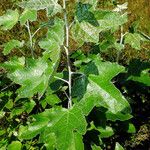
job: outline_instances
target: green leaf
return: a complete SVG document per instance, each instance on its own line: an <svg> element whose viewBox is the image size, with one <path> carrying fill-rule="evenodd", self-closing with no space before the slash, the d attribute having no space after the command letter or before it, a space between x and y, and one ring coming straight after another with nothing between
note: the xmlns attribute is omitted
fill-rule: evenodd
<svg viewBox="0 0 150 150"><path fill-rule="evenodd" d="M56 137L56 145L55 145L58 150L67 149L74 149L74 150L80 146L78 145L82 146L78 149L83 149L83 147L81 143L82 135L85 133L86 129L86 121L84 116L82 112L78 107L74 106L74 107L68 110L69 109L59 108L53 108L37 115L33 116L36 121L31 124L27 127L22 127L20 130L20 138L27 139L28 139L32 138L38 134L45 135L47 136L43 136L42 137L42 141L46 142L47 137L50 134L54 133Z"/></svg>
<svg viewBox="0 0 150 150"><path fill-rule="evenodd" d="M84 150L84 144L82 140L83 140L81 135L79 134L81 133L75 132L74 131L73 140L72 138L72 143L68 149L69 150Z"/></svg>
<svg viewBox="0 0 150 150"><path fill-rule="evenodd" d="M2 139L0 142L0 149L2 150L6 150L6 146L8 145L8 141L6 139Z"/></svg>
<svg viewBox="0 0 150 150"><path fill-rule="evenodd" d="M41 58L40 58L37 60L28 59L26 62L26 66L23 67L23 68L15 70L13 73L8 74L8 77L14 82L22 86L17 90L18 94L18 97L21 98L27 97L31 97L36 93L43 94L43 91L44 93L46 86L47 88L49 78L48 73L49 73L48 68L48 63L44 60Z"/></svg>
<svg viewBox="0 0 150 150"><path fill-rule="evenodd" d="M77 4L76 15L79 22L85 21L88 22L94 26L99 26L98 22L95 17L93 13L90 11L88 10L93 6L89 4L83 4L80 2Z"/></svg>
<svg viewBox="0 0 150 150"><path fill-rule="evenodd" d="M55 94L50 93L46 93L46 98L43 100L46 101L49 105L54 106L55 104L59 104L57 103L61 102L57 95Z"/></svg>
<svg viewBox="0 0 150 150"><path fill-rule="evenodd" d="M113 135L114 135L114 131L113 131L112 127L107 126L104 128L100 127L96 128L100 133L100 138L107 138Z"/></svg>
<svg viewBox="0 0 150 150"><path fill-rule="evenodd" d="M11 73L18 69L22 69L24 67L25 63L25 57L19 57L21 58L14 57L9 60L11 61L7 61L1 65L3 67L9 71Z"/></svg>
<svg viewBox="0 0 150 150"><path fill-rule="evenodd" d="M7 150L21 150L22 144L18 141L13 141L9 146L8 144Z"/></svg>
<svg viewBox="0 0 150 150"><path fill-rule="evenodd" d="M6 131L1 129L0 130L0 135L1 137L4 133L5 134Z"/></svg>
<svg viewBox="0 0 150 150"><path fill-rule="evenodd" d="M116 143L115 150L124 150L124 149L117 141Z"/></svg>
<svg viewBox="0 0 150 150"><path fill-rule="evenodd" d="M0 16L0 28L3 30L7 30L12 29L14 25L18 22L19 15L18 10L7 10L6 14L2 16Z"/></svg>
<svg viewBox="0 0 150 150"><path fill-rule="evenodd" d="M98 20L99 26L98 25L99 32L103 31L110 30L113 32L117 30L119 27L121 25L127 22L127 13L125 13L121 15L118 13L111 11L96 11L95 14L96 19Z"/></svg>
<svg viewBox="0 0 150 150"><path fill-rule="evenodd" d="M13 106L13 101L14 100L10 99L5 106L6 108L11 109Z"/></svg>
<svg viewBox="0 0 150 150"><path fill-rule="evenodd" d="M41 10L46 9L47 13L47 15L52 15L50 16L57 14L55 13L61 12L61 8L62 9L60 5L58 4L58 0L27 0L29 1L24 1L19 3L18 5L23 8L28 9L37 10Z"/></svg>
<svg viewBox="0 0 150 150"><path fill-rule="evenodd" d="M32 99L30 101L24 102L22 103L24 104L19 104L23 106L15 107L15 105L12 111L11 110L11 115L10 115L12 119L15 115L16 116L19 115L24 112L27 112L29 114L33 109L36 104Z"/></svg>
<svg viewBox="0 0 150 150"><path fill-rule="evenodd" d="M23 107L25 112L27 112L29 114L33 109L36 104L33 100L29 100L31 101L29 102L24 103Z"/></svg>
<svg viewBox="0 0 150 150"><path fill-rule="evenodd" d="M121 15L118 13L110 11L98 11L94 12L94 14L95 17L98 22L99 26L94 26L88 22L84 21L80 22L76 21L76 22L73 26L71 30L73 38L81 45L82 44L85 42L89 42L98 43L99 41L99 33L103 31L111 30L113 32L118 29L120 25L125 24L123 23L127 22L127 15L126 13L122 15ZM86 20L84 18L82 17L82 20ZM81 20L81 17L80 19L79 21Z"/></svg>
<svg viewBox="0 0 150 150"><path fill-rule="evenodd" d="M98 28L97 28L89 23L84 21L80 23L77 21L73 26L71 30L73 38L81 45L82 44L85 42L89 42L98 43L99 39L99 32Z"/></svg>
<svg viewBox="0 0 150 150"><path fill-rule="evenodd" d="M135 75L130 75L127 80L130 80L142 83L147 86L150 86L150 80L149 69L145 70L143 70L138 77L138 74L137 76Z"/></svg>
<svg viewBox="0 0 150 150"><path fill-rule="evenodd" d="M21 42L17 40L12 40L8 42L3 45L4 47L3 53L4 55L8 55L11 51L12 50L15 48L19 48L23 47L24 43L24 41Z"/></svg>
<svg viewBox="0 0 150 150"><path fill-rule="evenodd" d="M26 23L27 19L28 20L32 22L32 21L36 21L37 17L37 11L35 10L25 9L21 15L19 19L19 20L22 26L23 25Z"/></svg>
<svg viewBox="0 0 150 150"><path fill-rule="evenodd" d="M89 83L87 87L86 93L80 103L81 110L82 109L83 109L84 113L87 114L90 112L94 106L95 105L104 107L109 110L107 110L106 114L108 118L108 119L113 120L119 119L120 120L125 120L131 118L131 117L129 114L131 110L130 109L130 105L120 92L113 84L110 80L121 72L124 71L124 67L117 65L119 64L107 62L103 62L97 59L97 60L94 61L98 69L99 75L89 75ZM81 107L83 106L84 108Z"/></svg>
<svg viewBox="0 0 150 150"><path fill-rule="evenodd" d="M132 33L134 34L131 33L127 33L125 37L125 43L130 44L132 48L139 50L141 49L141 41L144 41L144 39L141 35L137 33Z"/></svg>
<svg viewBox="0 0 150 150"><path fill-rule="evenodd" d="M129 123L127 132L130 133L136 133L136 129L134 125L135 124Z"/></svg>
<svg viewBox="0 0 150 150"><path fill-rule="evenodd" d="M56 138L55 134L53 133L49 133L51 134L46 135L48 134L44 135L46 134L41 134L39 142L42 143L46 143L43 145L45 145L47 149L54 150L55 150Z"/></svg>
<svg viewBox="0 0 150 150"><path fill-rule="evenodd" d="M31 60L33 59L27 59L25 64L25 59L21 58L13 60L4 64L3 67L7 69L11 69L9 74L8 72L8 77L13 81L21 86L22 87L17 90L18 94L18 98L32 97L34 94L39 93L39 97L43 95L48 85L49 80L52 79L54 73L55 73L59 63L60 55L61 51L60 47L64 40L64 34L63 21L59 19L56 19L55 24L49 31L46 40L40 42L39 44L41 48L46 49L46 50L43 54L42 58ZM13 69L14 71L11 70Z"/></svg>
<svg viewBox="0 0 150 150"><path fill-rule="evenodd" d="M54 22L54 25L49 28L46 39L43 39L45 40L39 42L39 46L43 49L48 50L50 50L53 45L56 44L59 46L63 45L64 39L64 24L63 20L62 20L58 18L56 18Z"/></svg>
<svg viewBox="0 0 150 150"><path fill-rule="evenodd" d="M74 82L74 84L72 88L72 97L78 97L78 99L81 99L85 93L86 92L86 88L88 83L87 77L84 75L80 75L82 76L77 77Z"/></svg>
<svg viewBox="0 0 150 150"><path fill-rule="evenodd" d="M92 145L92 150L102 150L101 147L96 145Z"/></svg>

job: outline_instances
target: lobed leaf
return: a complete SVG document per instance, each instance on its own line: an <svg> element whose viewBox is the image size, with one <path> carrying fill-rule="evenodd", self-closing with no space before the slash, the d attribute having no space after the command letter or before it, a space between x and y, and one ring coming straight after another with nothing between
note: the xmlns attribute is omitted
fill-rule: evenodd
<svg viewBox="0 0 150 150"><path fill-rule="evenodd" d="M90 74L88 78L89 82L88 86L87 84L87 89L85 94L83 98L79 103L79 107L82 109L86 116L91 110L92 110L94 106L101 106L107 109L106 115L107 113L107 118L111 120L117 120L115 119L121 120L125 120L131 118L131 117L129 114L131 110L130 111L130 106L126 99L123 97L119 90L115 87L111 81L111 79L121 72L124 71L124 67L118 65L118 64L107 62L103 62L97 59L97 60L94 61L97 67L98 71L98 75Z"/></svg>
<svg viewBox="0 0 150 150"><path fill-rule="evenodd" d="M14 71L11 70L9 74L8 72L8 77L14 82L22 86L17 90L19 99L20 98L29 97L29 98L33 96L34 94L39 93L39 97L43 95L48 85L49 81L53 76L58 66L61 52L60 47L64 40L64 32L63 23L60 19L56 19L56 23L49 31L46 40L39 43L40 47L47 50L43 53L43 57L42 57L38 59L27 59L27 60L19 58L18 60L16 59L9 62L4 63L3 67L7 69L13 69ZM17 66L17 68L14 67Z"/></svg>
<svg viewBox="0 0 150 150"><path fill-rule="evenodd" d="M56 14L56 13L60 12L62 8L61 7L58 3L58 0L29 0L27 1L23 1L18 4L19 6L26 9L35 10L41 10L46 9L47 13L47 15L51 15L51 16Z"/></svg>
<svg viewBox="0 0 150 150"><path fill-rule="evenodd" d="M27 127L22 127L20 130L20 138L27 139L33 138L36 135L41 133L40 139L46 143L47 137L52 134L55 133L56 140L56 144L55 146L58 150L67 149L74 149L74 150L78 147L79 149L83 149L83 146L81 141L82 139L82 135L85 133L86 129L86 121L84 116L81 110L77 107L74 107L68 110L63 108L54 108L46 111L40 114L34 116L34 120L35 118L37 120L31 124L26 128Z"/></svg>
<svg viewBox="0 0 150 150"><path fill-rule="evenodd" d="M127 22L127 14L120 15L119 13L110 11L94 11L93 14L95 19L93 20L97 20L97 25L95 26L91 25L94 23L95 24L91 18L92 17L87 18L89 17L85 15L83 16L84 17L80 16L80 11L86 11L83 13L87 13L87 10L85 9L81 9L77 14L77 19L80 21L76 21L76 22L73 26L71 30L73 38L81 45L85 42L89 42L98 43L99 41L99 33L103 31L111 30L113 32L119 28L119 26Z"/></svg>

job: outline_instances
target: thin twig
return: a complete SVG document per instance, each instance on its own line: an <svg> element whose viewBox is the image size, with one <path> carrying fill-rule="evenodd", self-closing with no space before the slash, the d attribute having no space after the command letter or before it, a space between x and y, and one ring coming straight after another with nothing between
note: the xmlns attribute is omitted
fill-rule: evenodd
<svg viewBox="0 0 150 150"><path fill-rule="evenodd" d="M41 28L40 27L32 34L32 39L35 35Z"/></svg>
<svg viewBox="0 0 150 150"><path fill-rule="evenodd" d="M70 83L68 81L63 79L56 76L53 77L57 79L58 79L68 84Z"/></svg>
<svg viewBox="0 0 150 150"><path fill-rule="evenodd" d="M123 42L123 36L124 38L123 30L123 26L121 26L120 31L121 31L120 36L120 46ZM122 52L118 51L117 54L117 58L116 59L117 63L119 63L120 53Z"/></svg>
<svg viewBox="0 0 150 150"><path fill-rule="evenodd" d="M11 84L7 86L0 90L1 92L12 86L14 83L12 82Z"/></svg>
<svg viewBox="0 0 150 150"><path fill-rule="evenodd" d="M65 94L69 101L69 99L70 99L67 93L66 92L65 90L64 92Z"/></svg>
<svg viewBox="0 0 150 150"><path fill-rule="evenodd" d="M34 58L34 55L33 50L34 52L33 47L33 41L31 32L29 22L27 19L27 24L25 25L27 28L29 36L30 46L32 58Z"/></svg>
<svg viewBox="0 0 150 150"><path fill-rule="evenodd" d="M71 91L72 83L72 76L71 72L72 74L70 61L69 52L69 48L68 50L69 46L69 28L67 16L66 7L66 0L63 0L63 4L64 16L65 26L65 30L66 34L65 32L66 36L66 45L64 47L66 53L67 59L68 70L69 76L68 74L69 78L68 81L69 95L68 108L71 108L72 106L72 96L70 95L72 95Z"/></svg>

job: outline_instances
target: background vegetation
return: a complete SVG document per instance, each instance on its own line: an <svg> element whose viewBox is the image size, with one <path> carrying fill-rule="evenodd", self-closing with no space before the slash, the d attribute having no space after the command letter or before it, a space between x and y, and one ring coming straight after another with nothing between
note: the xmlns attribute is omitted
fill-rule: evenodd
<svg viewBox="0 0 150 150"><path fill-rule="evenodd" d="M113 150L116 146L116 142L119 142L125 149L140 150L148 150L150 146L150 121L149 110L150 106L149 97L149 83L150 79L144 77L139 79L133 77L135 76L139 76L143 70L148 70L150 67L150 43L149 40L141 44L141 50L136 50L131 46L127 44L124 50L120 53L118 63L121 65L126 67L126 73L121 73L113 79L115 85L125 97L131 105L133 118L125 121L106 121L105 115L96 108L92 110L87 118L88 126L88 132L84 136L85 149L99 149L99 145L104 149ZM6 75L6 71L3 67L0 71L0 77L1 81L0 85L1 89L0 110L0 147L4 149L9 147L15 150L13 147L12 141L17 141L16 134L19 126L29 124L31 118L29 116L43 111L47 108L53 107L57 100L56 96L54 104L51 102L47 102L47 104L38 101L37 95L34 95L33 99L29 102L27 99L23 99L23 103L20 101L16 103L12 103L16 100L16 91L20 86L11 82L9 78ZM128 22L124 26L124 31L136 32L147 38L150 38L150 1L146 0L128 0ZM26 51L25 56L30 58L31 54L26 45L21 52L17 49L13 49L8 55L3 55L3 44L11 40L12 39L28 41L28 34L26 29L18 24L11 30L4 31L0 30L0 62L3 63L10 60L11 57L15 56L22 57ZM91 43L87 43L82 46L83 51L81 53L82 57L78 58L78 51L76 54L76 50L78 47L76 41L72 40L70 42L71 59L72 65L75 60L81 60L88 65L84 59L89 57L91 53L98 53L92 50L98 48ZM19 7L15 4L18 0L0 0L0 17L9 9L14 9ZM113 9L118 3L122 4L127 1L121 0L101 0L98 4L98 8L105 9ZM22 149L44 149L42 142L38 144L38 137L31 140L23 141L22 144ZM101 58L106 61L116 62L117 51L113 48L111 48L107 51L101 51ZM46 12L43 10L38 11L38 22L31 22L31 30L37 29L39 25L39 22L47 22ZM116 134L113 134L111 130L103 131L102 129L97 130L95 126L99 121L103 124L101 121L105 121L112 127ZM58 68L58 72L64 71L64 78L68 78L64 70L67 61L64 53L62 53L60 64ZM43 29L37 33L36 38L38 42L46 35L48 29ZM65 96L62 91L60 93L56 93L58 97L64 99L61 106L66 107ZM43 52L40 47L36 47L35 56L41 56ZM103 133L102 142L98 144L98 132ZM70 2L68 6L70 14L75 13ZM114 34L117 37L121 36L119 31ZM73 16L69 15L69 21L71 21ZM102 39L105 38L105 33L101 35ZM79 66L73 66L74 71ZM77 91L74 95L80 96ZM16 142L15 145L20 145L21 144ZM92 146L88 143L95 143ZM60 13L57 17L62 17ZM77 86L81 86L77 81ZM99 115L102 119L103 120L99 120ZM85 69L84 64L82 69ZM43 108L45 104L47 107ZM20 11L22 11L20 7ZM103 112L105 112L104 108Z"/></svg>

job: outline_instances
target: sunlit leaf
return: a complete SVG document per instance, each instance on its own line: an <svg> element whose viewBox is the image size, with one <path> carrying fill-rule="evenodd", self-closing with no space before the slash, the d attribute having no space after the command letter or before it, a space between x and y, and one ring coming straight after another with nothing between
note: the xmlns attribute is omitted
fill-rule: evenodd
<svg viewBox="0 0 150 150"><path fill-rule="evenodd" d="M129 115L130 111L130 106L126 99L124 98L120 92L114 85L111 81L111 79L121 72L124 71L124 67L118 65L114 63L104 62L103 62L99 60L96 60L94 61L98 69L98 71L99 75L95 75L93 74L89 75L88 80L89 78L89 83L87 86L86 94L84 96L82 101L81 102L80 107L84 106L85 112L85 114L89 113L91 111L92 107L89 106L93 105L102 106L108 109L107 113L106 113L108 118L111 120L117 120L115 119L124 120L128 119L132 116Z"/></svg>
<svg viewBox="0 0 150 150"><path fill-rule="evenodd" d="M20 7L28 9L37 10L41 10L45 9L47 10L47 14L50 15L54 15L59 12L60 12L62 8L61 7L58 3L58 0L30 0L26 1L23 1L18 4Z"/></svg>
<svg viewBox="0 0 150 150"><path fill-rule="evenodd" d="M144 41L145 40L141 35L137 33L132 33L134 34L130 33L127 33L125 37L125 43L126 43L130 45L131 45L132 48L139 50L141 49L141 41Z"/></svg>
<svg viewBox="0 0 150 150"><path fill-rule="evenodd" d="M6 14L5 14L2 16L0 16L0 29L4 30L8 30L13 28L13 27L18 21L19 15L18 10L7 10Z"/></svg>
<svg viewBox="0 0 150 150"><path fill-rule="evenodd" d="M123 3L125 4L117 5L117 7L112 11L120 12L127 9L128 8L127 5L128 7L128 2Z"/></svg>
<svg viewBox="0 0 150 150"><path fill-rule="evenodd" d="M21 58L14 57L9 60L11 61L7 61L4 63L0 65L6 69L11 73L18 69L22 69L24 67L25 63L25 57L19 57Z"/></svg>
<svg viewBox="0 0 150 150"><path fill-rule="evenodd" d="M125 24L123 23L127 22L127 15L126 13L121 15L118 13L110 11L97 11L93 13L99 25L98 26L94 26L90 23L86 21L82 21L81 23L78 21L74 24L71 31L72 31L72 35L73 37L80 45L84 43L85 42L89 42L98 43L99 41L99 33L103 31L111 30L113 32L118 29L120 25ZM84 20L82 16L80 19L82 18ZM90 19L89 17L88 19Z"/></svg>
<svg viewBox="0 0 150 150"><path fill-rule="evenodd" d="M23 25L26 23L27 19L28 20L32 22L32 21L36 21L37 17L37 12L38 11L34 10L25 9L21 15L19 19L19 20L22 26Z"/></svg>
<svg viewBox="0 0 150 150"><path fill-rule="evenodd" d="M21 42L17 40L12 40L8 42L3 45L4 47L3 53L4 55L8 55L11 51L12 50L15 48L19 48L23 47L24 43L24 41Z"/></svg>
<svg viewBox="0 0 150 150"><path fill-rule="evenodd" d="M114 133L114 132L112 128L108 126L104 127L106 128L100 127L96 129L100 132L100 137L103 138L107 138L115 134Z"/></svg>
<svg viewBox="0 0 150 150"><path fill-rule="evenodd" d="M63 22L57 18L56 22L57 24L52 27L49 31L46 39L39 44L41 48L45 49L47 50L43 53L43 57L38 59L27 59L25 63L25 59L20 59L11 61L8 63L7 61L3 66L7 69L11 68L15 71L13 73L11 69L9 73L8 72L8 77L13 81L21 86L22 87L17 90L18 94L19 99L20 98L27 97L31 97L35 94L38 93L40 97L41 96L43 95L48 85L49 81L53 76L53 74L56 70L58 66L60 57L60 53L61 51L60 47L64 40L64 35ZM16 66L16 64L18 68L12 68ZM21 61L21 65L20 67L20 62L18 61Z"/></svg>
<svg viewBox="0 0 150 150"><path fill-rule="evenodd" d="M101 147L96 145L92 145L92 150L102 150Z"/></svg>
<svg viewBox="0 0 150 150"><path fill-rule="evenodd" d="M9 146L8 144L7 150L21 150L22 145L21 142L17 141L13 141Z"/></svg>
<svg viewBox="0 0 150 150"><path fill-rule="evenodd" d="M115 150L124 150L124 149L117 141L116 143Z"/></svg>
<svg viewBox="0 0 150 150"><path fill-rule="evenodd" d="M59 109L60 108L47 110L46 111L38 115L35 115L34 117L36 121L31 124L27 127L22 127L20 130L20 138L27 139L33 138L35 136L40 133L45 135L42 140L42 141L46 142L46 139L48 135L54 133L56 137L56 142L57 144L55 145L58 150L66 149L70 149L69 148L76 150L74 149L78 148L82 150L83 150L83 147L81 143L82 137L86 130L86 121L84 116L81 110L77 107L74 107L68 110L63 108Z"/></svg>
<svg viewBox="0 0 150 150"><path fill-rule="evenodd" d="M127 132L130 133L136 133L136 129L134 125L135 124L129 123Z"/></svg>
<svg viewBox="0 0 150 150"><path fill-rule="evenodd" d="M80 22L76 22L74 26L73 25L71 32L72 30L72 35L75 40L80 44L83 44L85 42L89 42L98 43L99 39L99 32L98 28L97 28L89 23L84 21L85 22L78 23Z"/></svg>

